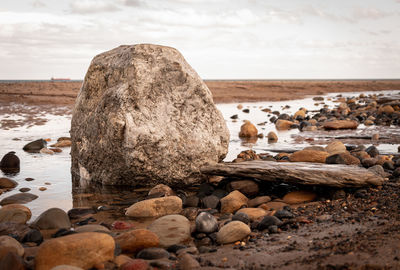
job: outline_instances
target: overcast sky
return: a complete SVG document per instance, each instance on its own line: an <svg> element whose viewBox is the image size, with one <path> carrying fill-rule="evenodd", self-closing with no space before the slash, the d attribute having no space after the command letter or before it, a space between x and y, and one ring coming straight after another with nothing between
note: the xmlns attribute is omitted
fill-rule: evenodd
<svg viewBox="0 0 400 270"><path fill-rule="evenodd" d="M267 79L370 78L400 78L400 0L209 0L156 0L0 0L0 79L48 79L52 77L68 77L72 79L83 79L91 60L95 55L123 44L152 43L176 47L203 79Z"/></svg>

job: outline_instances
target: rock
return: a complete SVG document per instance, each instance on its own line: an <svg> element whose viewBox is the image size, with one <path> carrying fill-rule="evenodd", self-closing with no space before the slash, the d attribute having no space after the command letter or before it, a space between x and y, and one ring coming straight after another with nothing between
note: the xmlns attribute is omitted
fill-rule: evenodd
<svg viewBox="0 0 400 270"><path fill-rule="evenodd" d="M241 129L239 133L239 137L244 138L257 137L258 133L258 131L256 127L249 121L246 120L244 124L241 127Z"/></svg>
<svg viewBox="0 0 400 270"><path fill-rule="evenodd" d="M54 148L49 148L49 150L53 151L55 153L61 153L62 151L62 149L58 148L56 148L52 147Z"/></svg>
<svg viewBox="0 0 400 270"><path fill-rule="evenodd" d="M249 113L251 111L247 108L246 108L242 110L242 112L247 113Z"/></svg>
<svg viewBox="0 0 400 270"><path fill-rule="evenodd" d="M283 210L279 210L275 212L274 216L278 218L279 219L289 218L293 218L294 216L294 214L286 210L282 209Z"/></svg>
<svg viewBox="0 0 400 270"><path fill-rule="evenodd" d="M71 140L64 139L66 140L62 140L56 143L51 145L51 147L59 147L61 148L66 147L70 147L72 143L71 144Z"/></svg>
<svg viewBox="0 0 400 270"><path fill-rule="evenodd" d="M162 248L152 247L150 248L146 248L141 250L136 256L136 258L141 259L150 260L166 258L169 258L169 252Z"/></svg>
<svg viewBox="0 0 400 270"><path fill-rule="evenodd" d="M5 198L0 201L0 205L5 206L3 205L12 204L24 204L32 201L39 197L38 196L30 193L18 193L13 195L12 195Z"/></svg>
<svg viewBox="0 0 400 270"><path fill-rule="evenodd" d="M382 114L380 113L386 113L384 114L390 115L395 112L394 111L394 110L392 106L390 105L382 105L380 108L379 106L378 113Z"/></svg>
<svg viewBox="0 0 400 270"><path fill-rule="evenodd" d="M121 234L116 237L115 238L116 243L119 245L123 252L131 253L135 253L143 249L153 247L157 247L159 244L159 239L157 235L153 232L148 230L142 229L138 229L136 230L132 230Z"/></svg>
<svg viewBox="0 0 400 270"><path fill-rule="evenodd" d="M12 251L5 251L5 252L4 256L0 257L0 269L11 270L23 270L27 269L25 264L22 258Z"/></svg>
<svg viewBox="0 0 400 270"><path fill-rule="evenodd" d="M243 109L243 105L242 104L238 104L237 107L238 111L239 110Z"/></svg>
<svg viewBox="0 0 400 270"><path fill-rule="evenodd" d="M59 265L57 266L52 268L51 270L83 270L82 268L74 266L68 265Z"/></svg>
<svg viewBox="0 0 400 270"><path fill-rule="evenodd" d="M216 209L218 207L220 200L220 198L214 195L210 195L201 199L203 206L206 208Z"/></svg>
<svg viewBox="0 0 400 270"><path fill-rule="evenodd" d="M79 233L88 232L99 232L110 233L111 231L107 228L101 225L93 224L88 224L90 225L86 225L80 226L75 228L75 232Z"/></svg>
<svg viewBox="0 0 400 270"><path fill-rule="evenodd" d="M96 211L92 208L87 207L85 208L76 208L70 209L67 213L69 218L72 219L76 219L84 217L95 213Z"/></svg>
<svg viewBox="0 0 400 270"><path fill-rule="evenodd" d="M248 225L250 222L250 217L245 213L243 212L239 212L239 211L235 213L232 217L232 221L236 221L234 220L240 221Z"/></svg>
<svg viewBox="0 0 400 270"><path fill-rule="evenodd" d="M46 148L47 144L47 142L46 141L42 139L38 139L38 140L31 142L27 144L23 147L23 150L29 152L39 152L42 148Z"/></svg>
<svg viewBox="0 0 400 270"><path fill-rule="evenodd" d="M126 230L131 229L135 227L134 224L130 223L131 222L121 221L114 221L111 225L112 228L116 230Z"/></svg>
<svg viewBox="0 0 400 270"><path fill-rule="evenodd" d="M291 121L279 119L275 122L275 126L277 130L287 130L291 129L291 127L295 124Z"/></svg>
<svg viewBox="0 0 400 270"><path fill-rule="evenodd" d="M271 199L269 196L260 196L258 197L257 197L248 201L248 206L251 207L256 207L264 203L266 203L272 200Z"/></svg>
<svg viewBox="0 0 400 270"><path fill-rule="evenodd" d="M358 125L357 121L351 120L336 120L332 121L327 121L322 124L323 128L327 130L347 129L357 129Z"/></svg>
<svg viewBox="0 0 400 270"><path fill-rule="evenodd" d="M225 225L218 231L217 236L217 242L221 244L226 244L235 242L243 239L248 236L251 232L249 226L244 223L240 221L232 221Z"/></svg>
<svg viewBox="0 0 400 270"><path fill-rule="evenodd" d="M31 229L28 225L19 223L5 222L1 222L0 225L0 235L7 235L12 236L19 241L23 238L25 234L29 232Z"/></svg>
<svg viewBox="0 0 400 270"><path fill-rule="evenodd" d="M32 189L25 187L24 188L20 188L19 191L22 192L28 192Z"/></svg>
<svg viewBox="0 0 400 270"><path fill-rule="evenodd" d="M329 153L323 151L307 150L301 150L295 152L289 156L289 160L292 162L306 162L321 163L325 163L326 159L329 155Z"/></svg>
<svg viewBox="0 0 400 270"><path fill-rule="evenodd" d="M42 233L38 230L34 229L31 229L30 231L25 234L21 241L23 243L30 242L35 243L38 245L40 245L43 241L43 237Z"/></svg>
<svg viewBox="0 0 400 270"><path fill-rule="evenodd" d="M17 253L19 256L23 256L25 252L25 251L23 247L18 241L11 237L6 235L2 235L4 236L0 236L0 247L6 247L9 251L13 251Z"/></svg>
<svg viewBox="0 0 400 270"><path fill-rule="evenodd" d="M317 196L316 194L310 191L292 191L294 192L290 192L283 197L283 202L287 203L288 204L296 204L300 203L309 202L315 200Z"/></svg>
<svg viewBox="0 0 400 270"><path fill-rule="evenodd" d="M15 188L18 184L17 182L8 178L1 177L0 180L0 188Z"/></svg>
<svg viewBox="0 0 400 270"><path fill-rule="evenodd" d="M238 209L237 213L243 213L247 214L251 221L255 221L258 220L266 215L267 215L267 213L264 209L260 208L243 208L239 210Z"/></svg>
<svg viewBox="0 0 400 270"><path fill-rule="evenodd" d="M364 167L367 168L371 167L377 164L378 160L375 158L363 158L361 162Z"/></svg>
<svg viewBox="0 0 400 270"><path fill-rule="evenodd" d="M296 119L305 119L305 115L306 117L305 113L307 113L303 110L299 110L294 114L293 118Z"/></svg>
<svg viewBox="0 0 400 270"><path fill-rule="evenodd" d="M183 254L179 257L179 269L184 270L200 269L201 267L198 261L191 255L187 253Z"/></svg>
<svg viewBox="0 0 400 270"><path fill-rule="evenodd" d="M125 215L132 217L142 218L149 217L157 217L172 214L176 214L182 212L182 201L179 197L175 196L169 196L167 197L157 198L145 200L136 203L129 207L126 211Z"/></svg>
<svg viewBox="0 0 400 270"><path fill-rule="evenodd" d="M133 260L123 265L122 264L121 270L147 270L149 269L149 265L148 262L142 259L133 259Z"/></svg>
<svg viewBox="0 0 400 270"><path fill-rule="evenodd" d="M268 143L274 143L278 141L278 137L275 132L272 131L268 133L267 137L268 139Z"/></svg>
<svg viewBox="0 0 400 270"><path fill-rule="evenodd" d="M74 234L49 240L40 245L38 252L35 258L35 270L46 270L51 269L56 266L64 264L83 268L84 269L89 269L109 260L113 260L114 256L115 243L113 238L109 234L91 232Z"/></svg>
<svg viewBox="0 0 400 270"><path fill-rule="evenodd" d="M358 165L361 163L359 159L356 157L347 152L343 152L345 153L340 153L331 155L326 158L326 164L339 164L354 165Z"/></svg>
<svg viewBox="0 0 400 270"><path fill-rule="evenodd" d="M278 218L274 216L266 216L258 223L257 228L257 229L261 231L267 229L271 226L280 226L282 223L282 221Z"/></svg>
<svg viewBox="0 0 400 270"><path fill-rule="evenodd" d="M44 212L38 217L36 219L31 225L41 230L52 229L59 229L63 228L67 229L71 228L71 223L69 218L66 212L63 210L59 208L50 208Z"/></svg>
<svg viewBox="0 0 400 270"><path fill-rule="evenodd" d="M371 140L376 141L378 141L380 137L379 133L374 133L373 135L372 133Z"/></svg>
<svg viewBox="0 0 400 270"><path fill-rule="evenodd" d="M53 151L47 148L42 148L39 152L42 154L47 154L52 155L55 153Z"/></svg>
<svg viewBox="0 0 400 270"><path fill-rule="evenodd" d="M160 241L160 246L164 247L168 247L175 244L183 244L187 242L191 237L190 223L188 219L181 215L168 215L157 219L149 225L148 229L153 232L159 237Z"/></svg>
<svg viewBox="0 0 400 270"><path fill-rule="evenodd" d="M364 121L364 125L369 126L373 125L375 123L371 120L368 119Z"/></svg>
<svg viewBox="0 0 400 270"><path fill-rule="evenodd" d="M230 118L233 119L238 119L239 118L237 114L232 115Z"/></svg>
<svg viewBox="0 0 400 270"><path fill-rule="evenodd" d="M92 61L75 104L71 126L71 136L72 146L71 150L73 179L78 185L80 176L85 182L98 182L109 185L113 184L137 186L163 184L171 186L187 186L200 181L199 168L206 164L212 164L223 160L228 152L229 132L223 117L214 104L211 92L206 85L178 51L172 48L148 44L141 44L132 46L122 46L96 56Z"/></svg>
<svg viewBox="0 0 400 270"><path fill-rule="evenodd" d="M228 190L230 191L237 190L239 191L246 196L248 196L250 197L258 194L259 190L259 187L257 183L251 180L239 180L237 181L233 181L228 184Z"/></svg>
<svg viewBox="0 0 400 270"><path fill-rule="evenodd" d="M371 146L367 148L366 148L365 152L371 156L369 157L372 157L373 158L378 156L379 155L379 151L376 147L372 145L373 146Z"/></svg>
<svg viewBox="0 0 400 270"><path fill-rule="evenodd" d="M243 206L247 204L248 200L248 198L240 192L236 190L230 193L226 196L224 197L220 200L221 206L221 213L233 213L235 212Z"/></svg>
<svg viewBox="0 0 400 270"><path fill-rule="evenodd" d="M41 187L40 186L39 191L44 191L48 189L45 187Z"/></svg>
<svg viewBox="0 0 400 270"><path fill-rule="evenodd" d="M124 266L124 264L132 262L133 260L135 260L130 257L126 255L122 255L124 254L120 255L116 257L115 256L114 262L119 268L120 269L123 264Z"/></svg>
<svg viewBox="0 0 400 270"><path fill-rule="evenodd" d="M194 221L197 216L199 212L199 209L195 207L188 207L184 209L183 209L182 213L180 214L184 216L191 221Z"/></svg>
<svg viewBox="0 0 400 270"><path fill-rule="evenodd" d="M158 184L160 185L157 185L150 190L148 194L149 196L152 195L158 195L159 197L168 196L172 196L176 195L174 191L168 186L163 184Z"/></svg>
<svg viewBox="0 0 400 270"><path fill-rule="evenodd" d="M20 167L20 159L16 156L14 151L10 151L12 152L9 152L3 156L0 162L0 169L4 171L4 172L8 172L19 171Z"/></svg>
<svg viewBox="0 0 400 270"><path fill-rule="evenodd" d="M347 151L346 147L341 141L335 140L331 142L330 142L325 148L327 152L331 155L342 153L346 152Z"/></svg>
<svg viewBox="0 0 400 270"><path fill-rule="evenodd" d="M218 223L216 218L212 215L207 212L202 212L196 217L195 224L196 228L196 232L206 233L210 233L214 232L218 230Z"/></svg>
<svg viewBox="0 0 400 270"><path fill-rule="evenodd" d="M200 201L199 197L198 197L194 195L193 196L189 196L186 198L184 206L187 207L196 207L198 206Z"/></svg>
<svg viewBox="0 0 400 270"><path fill-rule="evenodd" d="M270 202L259 205L261 206L258 207L268 211L273 210L280 210L284 208L286 206L288 206L288 204L283 202L278 202L272 201L274 202Z"/></svg>
<svg viewBox="0 0 400 270"><path fill-rule="evenodd" d="M17 204L7 204L9 205L4 205L0 210L0 222L9 222L25 224L31 217L32 216L31 212L29 208L25 206Z"/></svg>

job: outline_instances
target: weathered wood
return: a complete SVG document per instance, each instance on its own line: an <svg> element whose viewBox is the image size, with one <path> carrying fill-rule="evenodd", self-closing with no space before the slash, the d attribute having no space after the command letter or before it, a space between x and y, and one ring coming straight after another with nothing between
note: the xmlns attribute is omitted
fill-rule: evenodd
<svg viewBox="0 0 400 270"><path fill-rule="evenodd" d="M250 161L238 163L222 163L201 168L201 172L206 175L217 175L244 178L254 178L262 181L283 182L294 184L311 185L317 185L337 187L358 187L372 185L380 185L384 183L384 178L366 169L357 166L318 164L314 163L296 162L291 163L287 162L279 162L254 160Z"/></svg>

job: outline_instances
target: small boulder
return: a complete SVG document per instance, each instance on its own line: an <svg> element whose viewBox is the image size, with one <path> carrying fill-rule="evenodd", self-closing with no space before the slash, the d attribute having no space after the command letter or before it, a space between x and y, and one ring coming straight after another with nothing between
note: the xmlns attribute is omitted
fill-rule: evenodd
<svg viewBox="0 0 400 270"><path fill-rule="evenodd" d="M0 222L9 222L25 224L31 217L32 215L30 210L28 207L18 204L7 204L9 205L4 205L0 210Z"/></svg>
<svg viewBox="0 0 400 270"><path fill-rule="evenodd" d="M261 231L267 229L271 226L280 226L282 223L282 221L278 218L274 216L266 216L258 223L257 228L257 229Z"/></svg>
<svg viewBox="0 0 400 270"><path fill-rule="evenodd" d="M331 155L326 158L326 164L339 164L354 165L358 165L361 163L359 159L348 152L343 152L345 153L340 153Z"/></svg>
<svg viewBox="0 0 400 270"><path fill-rule="evenodd" d="M141 250L146 248L155 247L159 246L159 239L157 235L153 232L149 230L141 229L133 230L121 234L114 238L116 242L120 246L121 250L126 253L135 253Z"/></svg>
<svg viewBox="0 0 400 270"><path fill-rule="evenodd" d="M13 195L12 195L5 198L0 201L0 205L5 206L3 205L12 204L24 204L32 201L38 198L38 196L30 193L18 193Z"/></svg>
<svg viewBox="0 0 400 270"><path fill-rule="evenodd" d="M151 196L156 196L160 197L169 196L174 196L176 195L174 191L168 186L163 184L158 184L149 191L148 195Z"/></svg>
<svg viewBox="0 0 400 270"><path fill-rule="evenodd" d="M391 105L382 105L380 108L379 106L378 113L382 114L383 113L384 113L388 115L389 115L393 114L395 110L393 108Z"/></svg>
<svg viewBox="0 0 400 270"><path fill-rule="evenodd" d="M289 160L292 162L306 162L321 163L325 163L326 159L329 155L329 153L323 151L307 150L301 150L295 152L289 156Z"/></svg>
<svg viewBox="0 0 400 270"><path fill-rule="evenodd" d="M346 147L341 141L335 140L331 142L330 142L325 148L327 152L331 155L347 152Z"/></svg>
<svg viewBox="0 0 400 270"><path fill-rule="evenodd" d="M292 121L279 119L275 122L275 126L277 130L287 130L291 129L294 124Z"/></svg>
<svg viewBox="0 0 400 270"><path fill-rule="evenodd" d="M251 221L255 221L258 220L263 217L267 215L267 211L261 208L242 208L237 211L237 213L245 213L249 217Z"/></svg>
<svg viewBox="0 0 400 270"><path fill-rule="evenodd" d="M162 248L154 247L149 247L151 248L147 248L140 250L136 256L136 258L140 259L151 260L161 259L165 258L169 258L169 252Z"/></svg>
<svg viewBox="0 0 400 270"><path fill-rule="evenodd" d="M29 152L39 152L42 148L46 148L47 144L47 142L46 141L42 139L38 139L38 140L31 142L27 144L23 147L23 150Z"/></svg>
<svg viewBox="0 0 400 270"><path fill-rule="evenodd" d="M257 137L258 133L258 131L256 127L249 121L245 121L245 122L241 127L241 129L239 133L239 137L244 138L246 138Z"/></svg>
<svg viewBox="0 0 400 270"><path fill-rule="evenodd" d="M138 218L157 217L172 214L176 214L182 212L182 201L179 197L175 196L167 196L169 197L155 198L141 201L134 204L127 209L125 215Z"/></svg>
<svg viewBox="0 0 400 270"><path fill-rule="evenodd" d="M18 184L17 182L11 179L3 177L1 177L0 180L0 189L10 189L15 188Z"/></svg>
<svg viewBox="0 0 400 270"><path fill-rule="evenodd" d="M7 235L2 235L4 236L0 236L0 247L6 247L9 251L13 251L17 253L19 256L23 256L25 252L25 251L22 245L16 240L14 238Z"/></svg>
<svg viewBox="0 0 400 270"><path fill-rule="evenodd" d="M283 197L283 202L287 203L288 204L296 204L300 203L309 202L315 200L317 196L316 194L310 191L292 191L294 192L290 192Z"/></svg>
<svg viewBox="0 0 400 270"><path fill-rule="evenodd" d="M260 196L258 197L257 197L248 201L248 206L251 207L256 207L264 203L270 202L271 200L272 199L268 196Z"/></svg>
<svg viewBox="0 0 400 270"><path fill-rule="evenodd" d="M268 143L276 143L278 141L278 137L276 133L272 131L270 132L269 132L267 136L268 140Z"/></svg>
<svg viewBox="0 0 400 270"><path fill-rule="evenodd" d="M237 190L239 191L246 196L248 196L250 197L258 194L259 192L259 187L257 183L251 180L236 180L238 181L233 181L228 184L228 190L230 191Z"/></svg>
<svg viewBox="0 0 400 270"><path fill-rule="evenodd" d="M354 120L335 120L331 121L327 121L322 124L323 128L327 130L349 129L357 129L358 125L358 122Z"/></svg>
<svg viewBox="0 0 400 270"><path fill-rule="evenodd" d="M195 224L196 228L196 232L205 233L212 233L218 230L218 223L216 218L212 215L207 212L202 212L196 217Z"/></svg>
<svg viewBox="0 0 400 270"><path fill-rule="evenodd" d="M0 162L0 169L4 171L4 172L8 172L19 171L20 167L20 159L16 156L14 151L12 151L4 155Z"/></svg>
<svg viewBox="0 0 400 270"><path fill-rule="evenodd" d="M63 210L59 208L50 208L44 212L38 217L36 219L32 224L35 227L42 230L51 229L59 229L63 228L67 229L71 228L71 223L69 218L66 212Z"/></svg>
<svg viewBox="0 0 400 270"><path fill-rule="evenodd" d="M217 236L217 242L221 244L226 244L231 243L242 240L243 239L248 236L251 232L250 227L244 223L240 221L232 221L225 225L218 231Z"/></svg>
<svg viewBox="0 0 400 270"><path fill-rule="evenodd" d="M243 206L247 204L248 200L248 198L240 192L236 190L230 193L226 196L224 197L220 200L221 204L221 213L233 213L235 212Z"/></svg>
<svg viewBox="0 0 400 270"><path fill-rule="evenodd" d="M160 242L160 246L164 247L168 247L175 244L181 244L185 243L191 239L191 235L190 222L187 218L181 215L168 215L163 217L159 218L154 221L149 225L148 229L156 234L159 238Z"/></svg>

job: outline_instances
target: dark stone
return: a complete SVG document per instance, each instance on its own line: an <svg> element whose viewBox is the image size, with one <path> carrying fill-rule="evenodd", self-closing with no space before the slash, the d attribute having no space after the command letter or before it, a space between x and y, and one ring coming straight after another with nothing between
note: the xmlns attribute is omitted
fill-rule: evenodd
<svg viewBox="0 0 400 270"><path fill-rule="evenodd" d="M28 242L32 242L38 244L36 245L40 245L43 241L43 237L40 231L36 229L32 229L27 233L26 233L22 239L22 243Z"/></svg>
<svg viewBox="0 0 400 270"><path fill-rule="evenodd" d="M247 113L251 112L250 111L250 110L246 108L247 109L243 109L242 112Z"/></svg>
<svg viewBox="0 0 400 270"><path fill-rule="evenodd" d="M343 190L337 190L333 193L332 198L332 199L336 200L338 199L342 199L346 197L346 192Z"/></svg>
<svg viewBox="0 0 400 270"><path fill-rule="evenodd" d="M19 172L20 166L20 159L16 156L14 151L12 151L4 155L0 162L0 167L2 171L6 173L8 172L12 173L15 172Z"/></svg>
<svg viewBox="0 0 400 270"><path fill-rule="evenodd" d="M55 233L51 236L54 238L60 237L68 235L78 233L72 230L70 230L63 228L61 229L60 229Z"/></svg>
<svg viewBox="0 0 400 270"><path fill-rule="evenodd" d="M257 227L257 229L261 231L267 229L271 226L273 225L280 226L282 223L282 221L276 217L274 216L265 216L259 223Z"/></svg>
<svg viewBox="0 0 400 270"><path fill-rule="evenodd" d="M271 123L275 123L275 122L277 119L277 117L275 116L273 116L269 119Z"/></svg>
<svg viewBox="0 0 400 270"><path fill-rule="evenodd" d="M28 192L32 189L28 188L24 187L25 188L20 188L19 191L24 193L27 192Z"/></svg>
<svg viewBox="0 0 400 270"><path fill-rule="evenodd" d="M226 190L222 189L217 189L213 191L212 195L213 195L219 198L220 199L228 195L229 194Z"/></svg>
<svg viewBox="0 0 400 270"><path fill-rule="evenodd" d="M294 216L294 214L286 210L279 210L273 215L276 217L280 219L285 218L293 218Z"/></svg>
<svg viewBox="0 0 400 270"><path fill-rule="evenodd" d="M0 205L15 204L24 204L32 201L38 198L38 196L30 193L18 193L7 197L0 201Z"/></svg>
<svg viewBox="0 0 400 270"><path fill-rule="evenodd" d="M203 206L206 208L216 209L218 207L220 200L221 199L214 195L209 195L211 196L207 196L201 199Z"/></svg>
<svg viewBox="0 0 400 270"><path fill-rule="evenodd" d="M342 157L342 155L338 154L335 154L328 156L326 159L325 163L328 164L346 164L346 162Z"/></svg>
<svg viewBox="0 0 400 270"><path fill-rule="evenodd" d="M240 221L248 225L250 223L250 219L248 215L245 213L240 212L236 213L236 214L232 216L232 220L234 221L235 220Z"/></svg>
<svg viewBox="0 0 400 270"><path fill-rule="evenodd" d="M372 157L375 157L379 155L379 151L376 147L372 145L373 146L371 146L364 150Z"/></svg>
<svg viewBox="0 0 400 270"><path fill-rule="evenodd" d="M236 114L234 115L233 115L229 118L234 119L238 119L238 115Z"/></svg>
<svg viewBox="0 0 400 270"><path fill-rule="evenodd" d="M217 239L217 232L216 232L209 234L208 237L215 243Z"/></svg>
<svg viewBox="0 0 400 270"><path fill-rule="evenodd" d="M71 227L71 223L69 218L66 212L63 210L59 208L50 208L42 213L31 225L35 227L42 230L47 229L59 229L63 228L68 229Z"/></svg>
<svg viewBox="0 0 400 270"><path fill-rule="evenodd" d="M197 207L199 204L199 198L197 196L193 195L194 196L188 196L185 201L184 206L185 207Z"/></svg>
<svg viewBox="0 0 400 270"><path fill-rule="evenodd" d="M208 233L212 233L218 230L218 223L216 218L212 215L206 212L201 212L196 218L195 223L197 232Z"/></svg>
<svg viewBox="0 0 400 270"><path fill-rule="evenodd" d="M76 219L81 218L81 217L89 214L93 214L97 212L92 208L72 208L74 209L70 209L67 213L70 219Z"/></svg>
<svg viewBox="0 0 400 270"><path fill-rule="evenodd" d="M41 149L46 147L47 146L47 142L45 140L41 139L34 141L27 144L23 147L23 150L29 152L39 152Z"/></svg>
<svg viewBox="0 0 400 270"><path fill-rule="evenodd" d="M392 175L395 177L399 177L400 175L400 167L399 167L394 170Z"/></svg>
<svg viewBox="0 0 400 270"><path fill-rule="evenodd" d="M308 126L312 126L311 125L310 123L306 121L302 121L299 126L299 130L302 131L303 131L304 128Z"/></svg>
<svg viewBox="0 0 400 270"><path fill-rule="evenodd" d="M16 181L8 178L2 177L0 177L0 188L14 188L19 184Z"/></svg>
<svg viewBox="0 0 400 270"><path fill-rule="evenodd" d="M384 169L389 170L394 170L395 168L393 162L389 161L385 161L382 166Z"/></svg>
<svg viewBox="0 0 400 270"><path fill-rule="evenodd" d="M169 252L162 248L153 247L151 248L147 248L140 251L136 256L136 258L148 260L158 259L165 258L169 258Z"/></svg>
<svg viewBox="0 0 400 270"><path fill-rule="evenodd" d="M274 233L278 233L278 226L276 225L272 225L268 227L268 229L269 233L274 234Z"/></svg>
<svg viewBox="0 0 400 270"><path fill-rule="evenodd" d="M373 166L377 164L377 160L374 158L364 158L361 162L362 165L366 168L372 167Z"/></svg>
<svg viewBox="0 0 400 270"><path fill-rule="evenodd" d="M92 217L89 217L76 223L77 226L81 226L89 224L89 222L94 222L97 220Z"/></svg>
<svg viewBox="0 0 400 270"><path fill-rule="evenodd" d="M199 190L197 195L199 198L203 198L204 197L212 194L214 190L214 187L211 185L207 183L204 183L199 186Z"/></svg>
<svg viewBox="0 0 400 270"><path fill-rule="evenodd" d="M359 189L355 191L354 196L356 198L366 198L368 195L367 190L363 189Z"/></svg>
<svg viewBox="0 0 400 270"><path fill-rule="evenodd" d="M171 253L175 253L176 254L178 250L187 248L187 246L178 244L174 244L174 245L168 247L167 250L167 251Z"/></svg>
<svg viewBox="0 0 400 270"><path fill-rule="evenodd" d="M290 115L289 115L285 113L281 114L278 116L278 119L285 120L290 120L291 119Z"/></svg>
<svg viewBox="0 0 400 270"><path fill-rule="evenodd" d="M14 252L10 251L0 258L0 269L15 270L25 270L26 268L23 259Z"/></svg>

